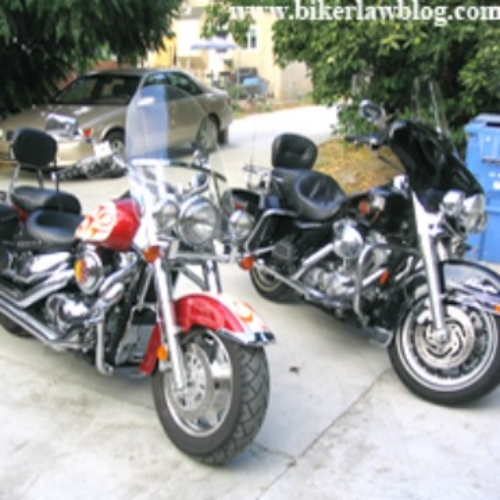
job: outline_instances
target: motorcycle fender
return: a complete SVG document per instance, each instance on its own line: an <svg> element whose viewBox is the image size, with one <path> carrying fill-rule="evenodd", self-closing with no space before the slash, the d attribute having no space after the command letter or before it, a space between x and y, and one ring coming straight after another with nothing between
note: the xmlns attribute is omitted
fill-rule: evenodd
<svg viewBox="0 0 500 500"><path fill-rule="evenodd" d="M495 315L500 315L500 275L491 269L477 262L464 260L449 260L441 262L441 277L442 283L447 291L456 291L458 294L458 300L466 304L473 305Z"/></svg>
<svg viewBox="0 0 500 500"><path fill-rule="evenodd" d="M275 338L268 327L253 309L245 302L227 295L200 292L187 295L178 299L174 304L177 323L181 331L188 333L193 327L199 326L217 331L220 335L233 342L250 347L260 347L274 342ZM145 375L150 375L154 370L158 360L158 350L162 343L160 328L158 324L154 327L144 358L138 370Z"/></svg>

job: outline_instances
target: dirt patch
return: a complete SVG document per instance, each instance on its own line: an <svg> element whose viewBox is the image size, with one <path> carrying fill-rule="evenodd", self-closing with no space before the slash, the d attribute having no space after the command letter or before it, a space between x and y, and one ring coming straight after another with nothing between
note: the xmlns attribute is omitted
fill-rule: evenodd
<svg viewBox="0 0 500 500"><path fill-rule="evenodd" d="M372 151L366 146L359 146L347 143L341 139L334 138L319 146L318 159L314 168L331 176L339 183L346 193L360 191L389 182L394 176L403 173L398 161L388 148L381 148L376 151Z"/></svg>

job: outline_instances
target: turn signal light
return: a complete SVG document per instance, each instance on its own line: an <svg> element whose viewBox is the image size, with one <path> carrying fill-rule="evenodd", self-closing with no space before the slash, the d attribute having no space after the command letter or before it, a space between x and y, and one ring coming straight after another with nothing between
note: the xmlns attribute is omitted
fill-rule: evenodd
<svg viewBox="0 0 500 500"><path fill-rule="evenodd" d="M383 286L386 284L390 276L390 274L388 270L385 270L382 274L379 279L379 283Z"/></svg>
<svg viewBox="0 0 500 500"><path fill-rule="evenodd" d="M93 135L93 129L91 128L86 128L82 130L83 134L85 138L90 139Z"/></svg>
<svg viewBox="0 0 500 500"><path fill-rule="evenodd" d="M158 360L163 361L167 361L168 357L168 351L167 347L163 344L162 344L158 347L157 352L157 354Z"/></svg>
<svg viewBox="0 0 500 500"><path fill-rule="evenodd" d="M246 256L239 260L238 265L239 263L240 268L241 268L246 271L251 270L254 264L254 258L251 256Z"/></svg>
<svg viewBox="0 0 500 500"><path fill-rule="evenodd" d="M155 245L156 246L151 246L147 248L143 251L143 256L144 260L148 263L152 263L159 258L161 254L161 250L160 247Z"/></svg>

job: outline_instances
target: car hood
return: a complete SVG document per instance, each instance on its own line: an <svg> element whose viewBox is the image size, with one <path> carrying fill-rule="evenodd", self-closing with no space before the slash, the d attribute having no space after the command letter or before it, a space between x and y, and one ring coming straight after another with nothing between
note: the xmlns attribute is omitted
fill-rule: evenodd
<svg viewBox="0 0 500 500"><path fill-rule="evenodd" d="M21 127L30 127L43 130L45 127L45 120L48 113L59 113L77 118L80 127L84 128L89 127L94 127L97 123L102 124L114 121L123 122L127 109L123 106L103 106L67 105L47 105L32 108L8 117L0 123L0 128L7 130L15 130Z"/></svg>

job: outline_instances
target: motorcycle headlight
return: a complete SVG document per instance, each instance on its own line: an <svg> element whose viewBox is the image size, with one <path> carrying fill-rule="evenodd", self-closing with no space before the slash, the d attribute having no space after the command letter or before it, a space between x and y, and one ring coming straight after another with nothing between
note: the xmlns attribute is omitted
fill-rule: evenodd
<svg viewBox="0 0 500 500"><path fill-rule="evenodd" d="M364 245L364 239L355 224L348 221L341 220L333 224L334 237L333 241L334 251L337 255L343 259L355 259L359 257Z"/></svg>
<svg viewBox="0 0 500 500"><path fill-rule="evenodd" d="M234 241L240 243L247 239L250 234L254 224L254 218L244 210L235 210L232 214L229 220L229 224L231 231L231 235Z"/></svg>
<svg viewBox="0 0 500 500"><path fill-rule="evenodd" d="M160 234L164 235L168 235L176 225L178 221L179 217L179 208L178 204L168 199L162 206L155 216L158 229Z"/></svg>
<svg viewBox="0 0 500 500"><path fill-rule="evenodd" d="M487 220L485 206L486 208L486 200L484 194L477 194L464 199L463 208L460 220L465 230L469 233L477 233L483 231L486 225Z"/></svg>
<svg viewBox="0 0 500 500"><path fill-rule="evenodd" d="M465 197L464 193L462 191L452 190L447 192L443 198L441 205L442 209L447 216L456 218L461 215L464 203Z"/></svg>
<svg viewBox="0 0 500 500"><path fill-rule="evenodd" d="M193 246L201 246L214 239L218 229L219 218L217 209L211 201L205 198L199 197L195 197L185 202L181 208L179 217L178 228L181 239L186 243Z"/></svg>

